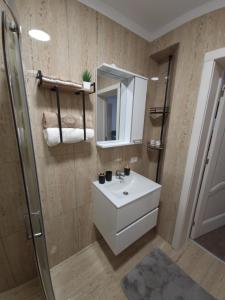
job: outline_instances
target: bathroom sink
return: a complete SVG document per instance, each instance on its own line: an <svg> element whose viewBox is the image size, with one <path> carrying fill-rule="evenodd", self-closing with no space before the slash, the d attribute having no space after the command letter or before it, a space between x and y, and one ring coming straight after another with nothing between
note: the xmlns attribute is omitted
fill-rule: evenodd
<svg viewBox="0 0 225 300"><path fill-rule="evenodd" d="M113 176L112 181L101 184L97 181L93 182L92 188L92 192L94 207L94 223L114 253L117 255L149 230L155 226L157 222L159 201L161 189L161 185L160 185L137 173L132 171L130 176L126 176L122 179L119 179Z"/></svg>
<svg viewBox="0 0 225 300"><path fill-rule="evenodd" d="M107 182L104 184L100 184L97 180L93 183L115 206L119 208L145 195L161 188L161 185L158 184L135 172L131 171L130 175L122 178L124 179L117 179L114 175L111 182Z"/></svg>

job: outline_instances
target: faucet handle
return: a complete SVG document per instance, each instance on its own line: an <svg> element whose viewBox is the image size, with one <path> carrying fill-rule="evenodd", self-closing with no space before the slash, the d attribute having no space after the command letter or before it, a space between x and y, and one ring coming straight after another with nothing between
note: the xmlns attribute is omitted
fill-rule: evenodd
<svg viewBox="0 0 225 300"><path fill-rule="evenodd" d="M118 179L119 176L119 179L122 175L124 178L125 174L123 170L116 170L115 174Z"/></svg>
<svg viewBox="0 0 225 300"><path fill-rule="evenodd" d="M116 170L115 175L117 177L121 176L120 175L120 170Z"/></svg>

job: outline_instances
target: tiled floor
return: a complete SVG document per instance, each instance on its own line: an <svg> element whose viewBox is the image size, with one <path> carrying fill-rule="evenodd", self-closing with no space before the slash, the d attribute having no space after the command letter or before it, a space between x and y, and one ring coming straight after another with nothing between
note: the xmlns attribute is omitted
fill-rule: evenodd
<svg viewBox="0 0 225 300"><path fill-rule="evenodd" d="M6 292L0 294L0 300L44 300L41 295L42 295L42 293L40 285L38 279L33 279L35 280L30 281L23 285L21 285L17 287Z"/></svg>
<svg viewBox="0 0 225 300"><path fill-rule="evenodd" d="M225 226L223 226L200 237L194 240L196 242L213 254L225 262Z"/></svg>
<svg viewBox="0 0 225 300"><path fill-rule="evenodd" d="M188 242L186 247L179 251L174 251L169 244L160 237L156 235L153 232L148 234L133 245L117 257L114 256L104 241L96 242L53 268L51 271L56 298L58 300L126 300L120 286L121 279L127 273L146 255L151 252L152 248L158 247L174 260L178 265L198 283L217 299L221 300L225 300L225 264L218 260L191 241Z"/></svg>
<svg viewBox="0 0 225 300"><path fill-rule="evenodd" d="M56 300L127 300L121 289L120 284L122 278L126 274L146 255L156 247L160 248L199 284L215 297L217 300L225 300L225 264L218 260L212 255L205 251L195 243L189 241L184 249L177 251L173 250L169 244L153 232L151 232L138 241L119 256L114 256L104 241L96 242L54 267L51 271ZM23 285L4 293L0 294L0 300L42 300L41 293L38 280L33 280Z"/></svg>

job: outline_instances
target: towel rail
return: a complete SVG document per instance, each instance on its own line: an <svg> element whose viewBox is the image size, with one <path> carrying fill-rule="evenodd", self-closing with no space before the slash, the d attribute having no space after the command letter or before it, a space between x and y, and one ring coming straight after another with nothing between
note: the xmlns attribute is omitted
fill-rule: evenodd
<svg viewBox="0 0 225 300"><path fill-rule="evenodd" d="M75 94L76 95L82 95L82 103L83 119L84 141L86 141L86 118L85 99L85 95L87 94L91 94L95 93L96 89L95 82L91 83L92 90L88 90L83 88L82 84L78 83L75 83L71 81L67 81L48 77L47 76L43 76L42 71L38 70L36 77L39 81L38 86L41 87L49 89L57 94L56 95L58 117L58 121L60 138L60 142L63 143L63 138L61 120L61 111L60 102L59 91L70 92Z"/></svg>

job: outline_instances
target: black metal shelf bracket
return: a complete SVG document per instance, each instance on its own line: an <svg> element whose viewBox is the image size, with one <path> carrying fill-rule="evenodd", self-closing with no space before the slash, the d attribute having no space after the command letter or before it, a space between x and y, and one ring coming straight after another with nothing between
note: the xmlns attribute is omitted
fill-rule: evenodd
<svg viewBox="0 0 225 300"><path fill-rule="evenodd" d="M52 91L56 93L56 98L57 110L57 114L59 130L60 139L60 143L63 143L62 124L61 126L61 110L60 103L59 90L57 86L56 86L51 89L51 91ZM41 86L42 82L42 78L43 76L41 70L38 70L36 77L38 80L39 78L39 86Z"/></svg>
<svg viewBox="0 0 225 300"><path fill-rule="evenodd" d="M36 77L36 78L40 80L39 81L38 85L41 86L42 82L42 78L43 76L41 70L38 70Z"/></svg>
<svg viewBox="0 0 225 300"><path fill-rule="evenodd" d="M86 113L85 98L85 91L81 91L74 93L77 95L82 94L82 103L83 119L83 123L84 137L84 141L88 140L87 139L86 130ZM96 89L95 82L94 82L90 85L93 86L93 91L90 93L88 94L92 94L95 93Z"/></svg>
<svg viewBox="0 0 225 300"><path fill-rule="evenodd" d="M59 89L63 90L62 85L68 86L68 82L66 82L61 80L60 82L61 86L59 86L57 81L60 81L51 78L43 77L42 73L39 69L36 76L36 77L39 81L38 85L40 86L45 83L45 87L46 85L46 80L48 89L50 86L50 90L56 93L57 111L58 124L59 128L60 139L60 143L63 143L62 122L61 124L61 109L60 104ZM74 87L74 83L70 82L71 86L73 84L72 88L75 88L78 91L71 91L76 95L82 95L82 102L83 120L84 140L85 142L87 138L86 131L86 117L85 98L85 94L94 94L96 91L96 87L95 82L91 83L92 88L93 87L92 91L86 90L82 88L82 85L76 86ZM51 80L51 82L48 81Z"/></svg>
<svg viewBox="0 0 225 300"><path fill-rule="evenodd" d="M163 145L164 143L163 139L164 137L164 128L166 119L166 115L169 110L168 105L169 88L170 84L171 70L172 61L173 57L171 56L169 56L169 60L167 72L167 77L165 93L164 103L163 107L162 120L161 130L160 137L160 144ZM156 175L156 182L159 182L160 180L160 169L161 163L162 151L159 151L158 154L158 159Z"/></svg>
<svg viewBox="0 0 225 300"><path fill-rule="evenodd" d="M60 104L59 89L56 87L55 87L51 90L53 91L57 94L56 95L57 111L58 123L59 128L60 142L61 143L63 143L62 125L61 122L61 109Z"/></svg>
<svg viewBox="0 0 225 300"><path fill-rule="evenodd" d="M164 106L162 107L153 107L149 108L149 112L150 116L153 115L159 115L168 114L169 112L169 107L164 107Z"/></svg>
<svg viewBox="0 0 225 300"><path fill-rule="evenodd" d="M84 141L86 141L86 119L85 104L85 94L86 93L82 92L82 101L83 115L83 123L84 137Z"/></svg>
<svg viewBox="0 0 225 300"><path fill-rule="evenodd" d="M96 85L94 81L92 84L91 82L91 86L93 86L93 91L90 93L88 94L94 94L96 91Z"/></svg>

